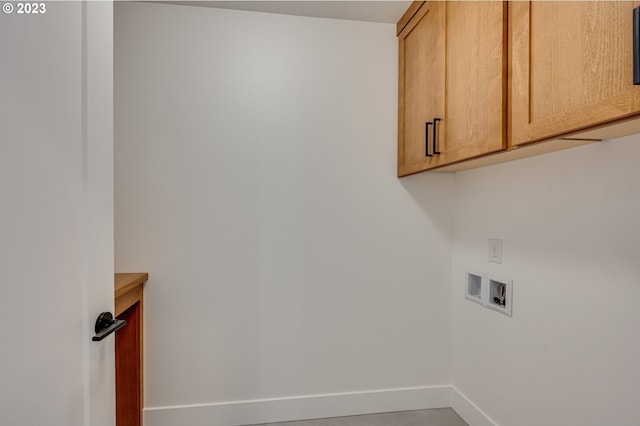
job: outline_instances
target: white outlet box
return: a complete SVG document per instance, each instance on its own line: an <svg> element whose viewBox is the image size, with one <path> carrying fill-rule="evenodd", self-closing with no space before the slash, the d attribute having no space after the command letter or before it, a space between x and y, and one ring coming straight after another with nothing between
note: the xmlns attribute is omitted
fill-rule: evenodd
<svg viewBox="0 0 640 426"><path fill-rule="evenodd" d="M487 307L511 317L512 311L513 281L492 276L488 276L488 289Z"/></svg>
<svg viewBox="0 0 640 426"><path fill-rule="evenodd" d="M503 241L498 239L489 239L488 250L488 261L495 263L502 263L503 259Z"/></svg>
<svg viewBox="0 0 640 426"><path fill-rule="evenodd" d="M480 304L486 306L488 297L487 286L487 278L485 274L467 270L466 274L465 289L465 296L467 299Z"/></svg>

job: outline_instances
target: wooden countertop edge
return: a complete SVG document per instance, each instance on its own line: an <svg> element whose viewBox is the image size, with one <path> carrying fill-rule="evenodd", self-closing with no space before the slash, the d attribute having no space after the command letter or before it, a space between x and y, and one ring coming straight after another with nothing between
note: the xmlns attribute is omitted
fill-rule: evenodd
<svg viewBox="0 0 640 426"><path fill-rule="evenodd" d="M115 299L127 293L138 286L140 286L148 280L148 273L114 273L115 289Z"/></svg>

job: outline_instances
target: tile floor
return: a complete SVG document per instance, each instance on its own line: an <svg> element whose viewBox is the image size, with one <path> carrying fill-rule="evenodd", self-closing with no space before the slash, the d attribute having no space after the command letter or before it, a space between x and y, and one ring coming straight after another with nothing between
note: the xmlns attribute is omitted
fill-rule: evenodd
<svg viewBox="0 0 640 426"><path fill-rule="evenodd" d="M411 411L354 416L312 420L265 424L260 426L469 426L457 414L453 409L449 408Z"/></svg>

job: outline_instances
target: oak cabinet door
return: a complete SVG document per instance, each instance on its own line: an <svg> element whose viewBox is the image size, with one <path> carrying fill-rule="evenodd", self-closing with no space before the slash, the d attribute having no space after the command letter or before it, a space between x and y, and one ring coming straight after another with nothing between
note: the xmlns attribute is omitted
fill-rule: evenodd
<svg viewBox="0 0 640 426"><path fill-rule="evenodd" d="M398 175L403 176L434 167L433 157L426 156L431 150L427 138L432 136L427 124L444 113L445 43L444 27L445 23L445 5L441 2L425 2L399 36L399 101L398 144Z"/></svg>
<svg viewBox="0 0 640 426"><path fill-rule="evenodd" d="M633 10L640 2L614 1L561 2L514 2L510 4L511 90L511 114L510 133L511 145L515 146L562 135L628 117L640 113L640 86L633 86L633 59L632 50Z"/></svg>
<svg viewBox="0 0 640 426"><path fill-rule="evenodd" d="M506 149L507 22L507 2L425 2L399 36L399 122L398 145L398 175L403 176Z"/></svg>

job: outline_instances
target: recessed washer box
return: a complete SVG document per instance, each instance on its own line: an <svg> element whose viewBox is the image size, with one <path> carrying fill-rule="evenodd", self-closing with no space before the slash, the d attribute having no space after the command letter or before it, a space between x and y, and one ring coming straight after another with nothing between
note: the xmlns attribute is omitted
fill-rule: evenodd
<svg viewBox="0 0 640 426"><path fill-rule="evenodd" d="M488 290L487 307L494 310L502 313L510 317L512 316L512 304L513 282L512 280L504 279L489 275L488 278Z"/></svg>
<svg viewBox="0 0 640 426"><path fill-rule="evenodd" d="M481 273L476 272L467 270L466 273L465 296L467 299L475 302L485 306L487 302L487 288L486 281L487 283L486 275Z"/></svg>

